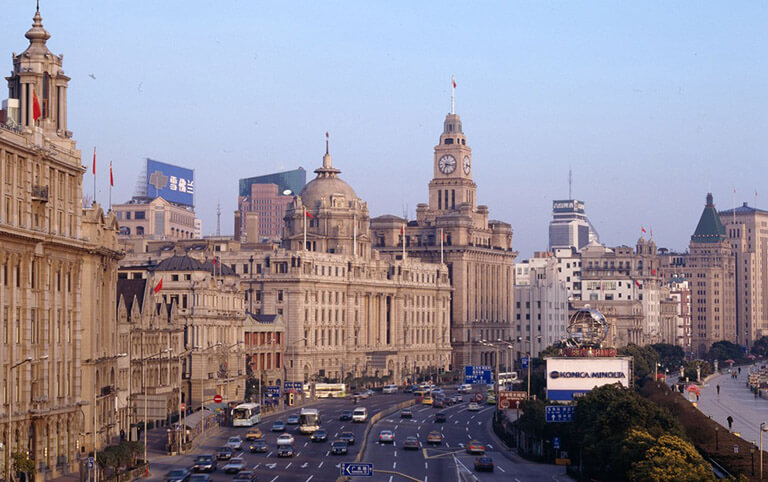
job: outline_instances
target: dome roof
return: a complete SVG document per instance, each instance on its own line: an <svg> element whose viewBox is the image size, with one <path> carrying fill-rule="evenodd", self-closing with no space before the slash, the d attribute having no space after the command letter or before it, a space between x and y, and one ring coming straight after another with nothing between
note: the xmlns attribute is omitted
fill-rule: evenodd
<svg viewBox="0 0 768 482"><path fill-rule="evenodd" d="M196 271L205 270L202 264L198 261L188 256L183 256L175 255L159 262L154 269L156 271Z"/></svg>
<svg viewBox="0 0 768 482"><path fill-rule="evenodd" d="M328 140L326 140L326 152L323 158L323 166L313 171L317 174L316 178L305 185L300 194L303 204L308 208L315 208L322 198L328 199L331 195L343 195L350 201L357 199L357 195L349 185L338 177L340 170L332 166L331 157L329 153Z"/></svg>

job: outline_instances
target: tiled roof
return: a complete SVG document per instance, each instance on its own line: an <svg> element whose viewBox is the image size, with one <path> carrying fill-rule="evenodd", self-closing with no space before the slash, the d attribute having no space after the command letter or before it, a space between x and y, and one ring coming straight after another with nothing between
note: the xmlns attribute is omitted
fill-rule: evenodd
<svg viewBox="0 0 768 482"><path fill-rule="evenodd" d="M742 214L765 213L768 214L768 211L763 210L751 207L744 201L743 205L736 208L723 211L720 211L720 215L722 215Z"/></svg>
<svg viewBox="0 0 768 482"><path fill-rule="evenodd" d="M712 194L708 192L707 199L707 203L702 213L695 231L691 238L691 243L718 243L726 238L726 234L725 229L714 206Z"/></svg>
<svg viewBox="0 0 768 482"><path fill-rule="evenodd" d="M204 271L207 269L200 262L188 256L172 256L159 262L154 269L156 271Z"/></svg>

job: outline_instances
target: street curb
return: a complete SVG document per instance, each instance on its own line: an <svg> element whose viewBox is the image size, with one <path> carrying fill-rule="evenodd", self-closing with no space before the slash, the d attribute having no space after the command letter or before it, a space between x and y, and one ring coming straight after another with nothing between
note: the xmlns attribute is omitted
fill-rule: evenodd
<svg viewBox="0 0 768 482"><path fill-rule="evenodd" d="M365 451L368 436L373 426L382 418L409 406L415 405L416 399L414 398L390 407L389 409L383 410L371 417L366 425L362 439L361 449L354 461L355 463L359 463L363 456ZM336 482L343 482L348 480L348 477L340 475L336 480Z"/></svg>

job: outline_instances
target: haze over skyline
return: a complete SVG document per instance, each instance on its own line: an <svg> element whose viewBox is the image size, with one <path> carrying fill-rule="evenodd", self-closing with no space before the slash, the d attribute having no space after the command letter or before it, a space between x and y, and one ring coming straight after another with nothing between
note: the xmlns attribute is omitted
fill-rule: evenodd
<svg viewBox="0 0 768 482"><path fill-rule="evenodd" d="M433 151L450 105L450 77L457 78L456 107L473 153L473 177L478 186L478 204L488 204L491 218L511 223L521 260L546 247L552 200L568 198L568 167L573 168L573 195L586 203L586 211L606 245L634 244L645 226L660 247L685 250L710 190L720 211L745 202L766 209L765 133L768 127L767 60L764 40L768 6L757 1L733 5L702 1L695 9L658 2L628 5L605 2L498 2L470 5L461 2L286 4L235 2L90 3L78 0L70 2L42 2L41 12L52 52L64 54L64 71L72 78L68 91L69 127L81 150L84 164L90 168L93 146L97 147L98 201L107 205L110 160L114 162L113 204L130 199L145 157L196 169L196 211L203 220L205 235L216 231L216 202L222 202L222 233L231 234L238 179L303 166L311 180L324 152L324 132L330 132L332 161L374 215L389 214L415 216L416 204L427 201L427 184L432 176ZM11 52L23 52L36 3L29 1L5 5L4 28L0 30L6 73L12 69ZM93 193L90 169L83 182L86 195Z"/></svg>

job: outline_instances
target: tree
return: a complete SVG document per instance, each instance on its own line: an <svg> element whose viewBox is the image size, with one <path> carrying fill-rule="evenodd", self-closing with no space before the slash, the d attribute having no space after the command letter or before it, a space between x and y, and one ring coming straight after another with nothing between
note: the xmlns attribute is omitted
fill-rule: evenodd
<svg viewBox="0 0 768 482"><path fill-rule="evenodd" d="M744 352L741 346L726 340L722 340L712 344L710 349L707 354L707 359L712 361L717 360L723 361L724 360L731 359L736 360L744 357Z"/></svg>
<svg viewBox="0 0 768 482"><path fill-rule="evenodd" d="M762 357L768 355L768 336L764 336L759 339L755 341L751 349L751 354Z"/></svg>
<svg viewBox="0 0 768 482"><path fill-rule="evenodd" d="M34 479L35 470L34 461L30 459L26 453L21 451L15 451L12 455L12 464L13 468L16 473L22 473L27 474L26 480Z"/></svg>
<svg viewBox="0 0 768 482"><path fill-rule="evenodd" d="M551 345L547 347L541 351L539 357L543 359L543 358L557 356L562 356L562 348L555 344L556 345Z"/></svg>
<svg viewBox="0 0 768 482"><path fill-rule="evenodd" d="M653 374L654 372L655 364L659 362L660 358L658 352L649 346L640 346L635 344L631 344L618 349L618 354L633 357L633 373L635 380L641 380Z"/></svg>
<svg viewBox="0 0 768 482"><path fill-rule="evenodd" d="M699 374L697 368L700 368L700 375L702 380L707 376L713 373L713 369L711 365L707 362L703 360L694 360L687 364L684 371L684 377L687 377L689 381L696 381Z"/></svg>
<svg viewBox="0 0 768 482"><path fill-rule="evenodd" d="M683 365L685 356L682 347L670 344L662 343L649 345L650 347L658 353L661 365L665 368L670 370L670 371L678 369Z"/></svg>
<svg viewBox="0 0 768 482"><path fill-rule="evenodd" d="M668 482L685 481L695 482L702 481L714 481L715 477L693 445L679 437L672 435L663 435L657 438L645 431L632 429L622 444L622 457L625 463L629 463L630 468L627 473L627 479L631 481L643 481Z"/></svg>

